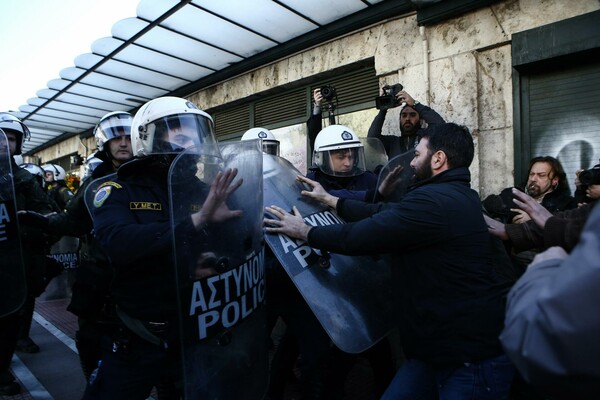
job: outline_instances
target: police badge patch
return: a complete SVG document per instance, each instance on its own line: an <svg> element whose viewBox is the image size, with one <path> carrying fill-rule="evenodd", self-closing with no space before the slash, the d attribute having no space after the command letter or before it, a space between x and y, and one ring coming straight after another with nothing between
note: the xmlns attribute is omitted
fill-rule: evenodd
<svg viewBox="0 0 600 400"><path fill-rule="evenodd" d="M342 139L346 141L347 140L352 140L353 138L352 134L346 131L344 131L341 136L342 136Z"/></svg>
<svg viewBox="0 0 600 400"><path fill-rule="evenodd" d="M95 195L93 203L96 208L100 207L110 195L112 188L112 186L108 185L100 188Z"/></svg>

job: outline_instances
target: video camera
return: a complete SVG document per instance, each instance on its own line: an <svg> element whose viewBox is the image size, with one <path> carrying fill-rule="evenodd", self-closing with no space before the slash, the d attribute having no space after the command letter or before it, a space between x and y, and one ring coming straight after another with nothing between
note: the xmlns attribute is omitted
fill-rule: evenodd
<svg viewBox="0 0 600 400"><path fill-rule="evenodd" d="M403 86L400 83L392 85L387 85L383 86L384 95L375 97L376 108L381 110L385 110L399 106L402 103L395 97L399 92L403 90Z"/></svg>
<svg viewBox="0 0 600 400"><path fill-rule="evenodd" d="M585 170L580 173L578 177L581 184L587 186L600 184L600 164L590 169Z"/></svg>
<svg viewBox="0 0 600 400"><path fill-rule="evenodd" d="M334 87L330 85L325 85L320 88L321 94L322 95L324 100L328 102L332 102L333 100L337 95L335 87Z"/></svg>

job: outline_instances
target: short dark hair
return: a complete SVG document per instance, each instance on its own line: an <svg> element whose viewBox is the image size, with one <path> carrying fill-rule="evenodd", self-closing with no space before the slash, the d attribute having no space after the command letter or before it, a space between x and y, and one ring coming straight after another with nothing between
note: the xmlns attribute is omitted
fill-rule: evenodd
<svg viewBox="0 0 600 400"><path fill-rule="evenodd" d="M449 168L466 167L470 166L474 157L474 147L473 138L467 127L453 123L438 124L430 125L427 129L421 130L420 134L421 138L428 138L428 150L432 153L439 151L443 151L446 155Z"/></svg>
<svg viewBox="0 0 600 400"><path fill-rule="evenodd" d="M553 177L558 177L558 184L555 190L569 190L566 174L563 167L559 160L553 157L549 156L540 156L530 159L529 166L527 171L528 175L534 164L540 162L544 162L550 164Z"/></svg>

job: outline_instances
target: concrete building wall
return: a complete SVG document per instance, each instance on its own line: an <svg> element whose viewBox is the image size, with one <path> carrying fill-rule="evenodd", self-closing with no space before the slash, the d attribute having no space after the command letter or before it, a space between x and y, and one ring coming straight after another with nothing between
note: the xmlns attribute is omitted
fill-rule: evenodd
<svg viewBox="0 0 600 400"><path fill-rule="evenodd" d="M380 84L401 82L414 98L433 108L448 121L464 124L473 132L476 144L476 157L471 167L473 186L483 197L512 184L514 164L511 40L512 34L600 9L600 0L507 0L438 24L419 29L415 13L387 21L312 48L193 94L188 97L202 108L209 108L243 98L366 59L373 58ZM44 161L77 151L84 156L85 150L78 138L73 138L38 154ZM376 112L374 108L342 118L339 123L347 124L364 137ZM388 112L383 134L398 133L398 109ZM298 160L302 160L305 149L289 149ZM290 128L290 132L298 132L300 126ZM295 139L294 148L299 145Z"/></svg>
<svg viewBox="0 0 600 400"><path fill-rule="evenodd" d="M564 0L508 0L420 30L414 14L388 21L321 45L233 79L220 85L196 93L189 98L202 107L211 107L246 97L251 94L264 91L362 60L373 57L381 84L400 82L414 98L433 108L448 121L464 124L473 132L476 144L476 157L471 167L473 186L483 196L497 192L503 188L512 185L514 164L511 41L512 34L600 9L599 0L583 0L575 2ZM349 118L346 122L361 135L365 135L371 120L363 114L358 118ZM398 133L398 109L388 112L383 134ZM367 112L367 116L375 116L376 110Z"/></svg>

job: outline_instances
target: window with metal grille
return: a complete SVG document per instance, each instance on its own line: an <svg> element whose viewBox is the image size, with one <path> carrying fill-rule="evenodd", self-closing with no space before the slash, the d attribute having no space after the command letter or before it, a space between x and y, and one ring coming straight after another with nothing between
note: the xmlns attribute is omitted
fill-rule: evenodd
<svg viewBox="0 0 600 400"><path fill-rule="evenodd" d="M373 60L371 59L352 66L329 71L316 77L309 85L304 84L283 92L262 94L258 99L254 96L248 103L227 108L219 107L219 111L213 112L207 110L215 120L217 136L220 140L240 137L249 128L259 126L270 129L302 123L308 119L311 108L313 89L328 85L334 86L338 95L336 103L336 114L343 114L374 107L374 98L378 95L379 83L374 67Z"/></svg>

